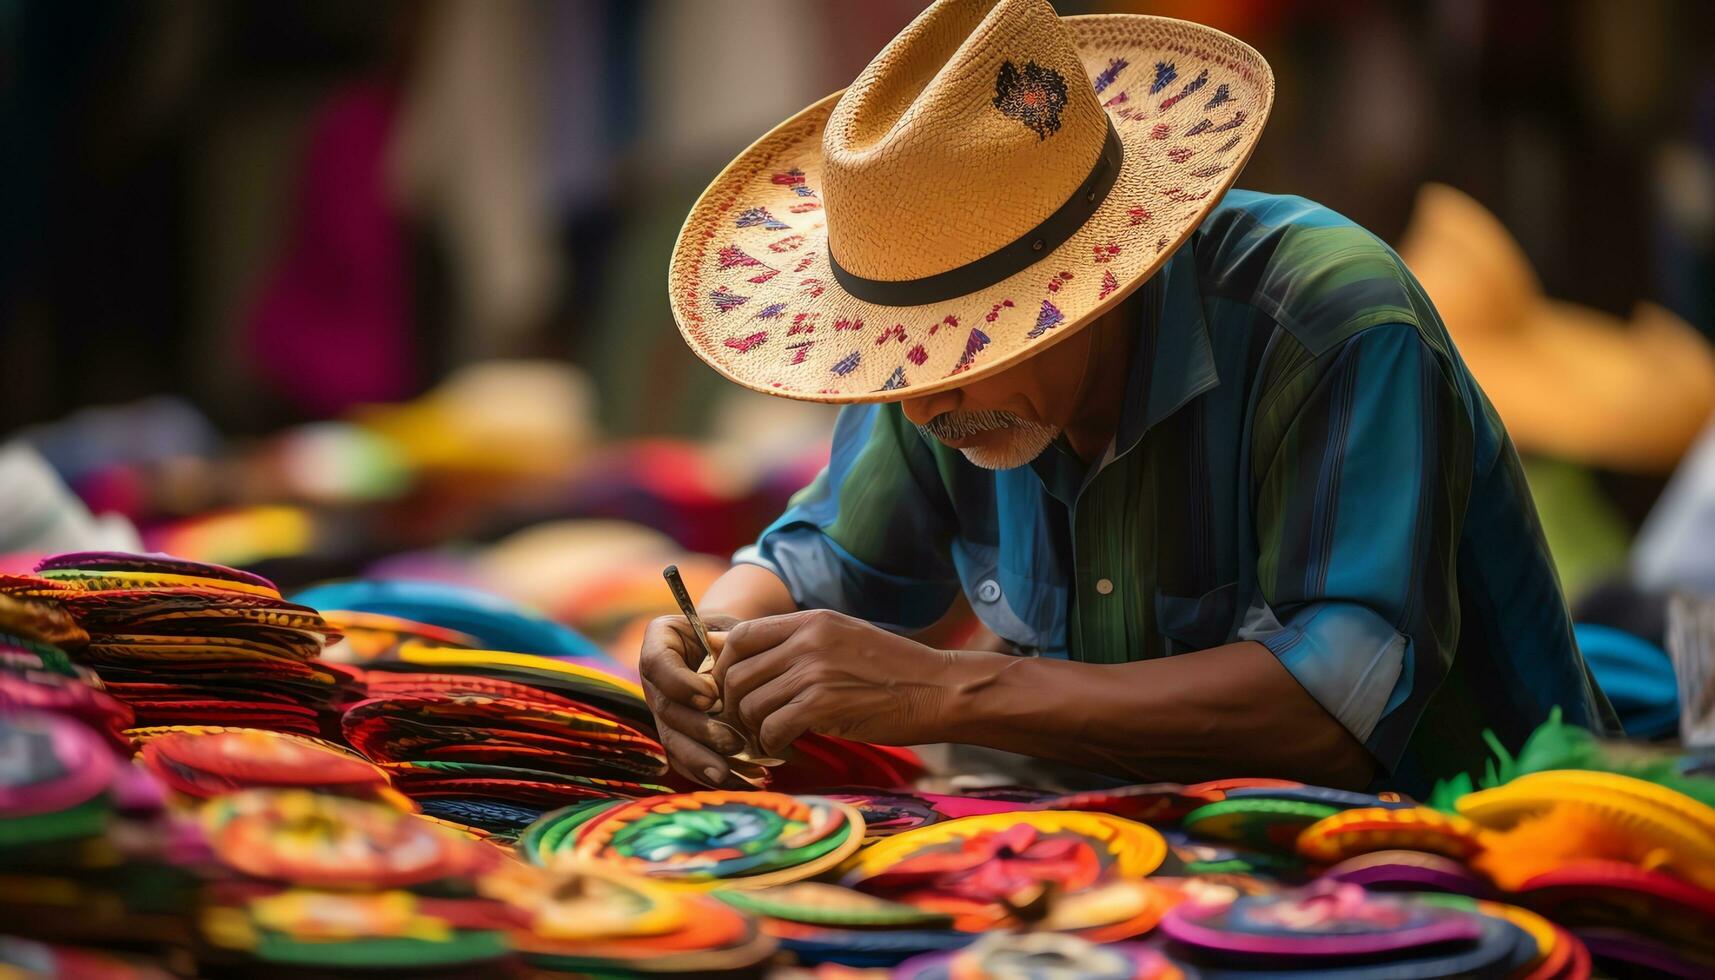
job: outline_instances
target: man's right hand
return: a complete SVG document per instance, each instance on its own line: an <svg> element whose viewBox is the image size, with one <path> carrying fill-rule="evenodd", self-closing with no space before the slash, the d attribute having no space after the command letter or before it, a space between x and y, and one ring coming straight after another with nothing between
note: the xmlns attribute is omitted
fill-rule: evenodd
<svg viewBox="0 0 1715 980"><path fill-rule="evenodd" d="M639 672L646 699L656 721L661 742L674 771L692 781L715 787L752 788L733 776L725 756L743 749L743 743L729 728L714 721L705 712L714 705L718 690L712 677L695 672L704 656L689 622L682 616L663 616L649 623L639 657ZM729 616L705 615L705 626L712 631L729 629L739 621ZM710 639L718 653L721 643L717 634Z"/></svg>

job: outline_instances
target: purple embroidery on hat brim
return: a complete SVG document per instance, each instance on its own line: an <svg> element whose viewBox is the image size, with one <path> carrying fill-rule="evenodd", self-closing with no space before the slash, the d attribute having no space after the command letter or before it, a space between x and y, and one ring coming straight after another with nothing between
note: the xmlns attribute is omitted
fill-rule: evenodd
<svg viewBox="0 0 1715 980"><path fill-rule="evenodd" d="M1155 74L1148 94L1153 95L1159 93L1177 78L1177 71L1175 63L1157 62L1155 66Z"/></svg>
<svg viewBox="0 0 1715 980"><path fill-rule="evenodd" d="M976 355L990 343L990 338L981 329L973 328L968 337L965 349L951 373L955 375L961 373L969 368L974 361Z"/></svg>
<svg viewBox="0 0 1715 980"><path fill-rule="evenodd" d="M774 303L766 306L757 313L755 318L760 320L773 319L779 317L786 307L786 303Z"/></svg>
<svg viewBox="0 0 1715 980"><path fill-rule="evenodd" d="M1016 120L1037 134L1040 141L1061 128L1060 114L1067 101L1068 93L1064 77L1058 72L1028 60L1021 70L1009 60L1002 64L997 74L993 104L1003 115Z"/></svg>
<svg viewBox="0 0 1715 980"><path fill-rule="evenodd" d="M1104 271L1099 294L1098 301L1106 299L1112 293L1119 288L1119 283L1111 268Z"/></svg>
<svg viewBox="0 0 1715 980"><path fill-rule="evenodd" d="M1044 299L1034 327L1026 334L1026 339L1035 339L1065 320L1062 311L1048 300Z"/></svg>
<svg viewBox="0 0 1715 980"><path fill-rule="evenodd" d="M1094 90L1099 95L1116 80L1119 75L1129 63L1125 58L1114 58L1109 61L1108 65L1094 80Z"/></svg>
<svg viewBox="0 0 1715 980"><path fill-rule="evenodd" d="M1218 85L1210 100L1205 104L1204 109L1209 110L1217 107L1231 100L1230 90L1227 84L1223 83Z"/></svg>
<svg viewBox="0 0 1715 980"><path fill-rule="evenodd" d="M770 230L787 229L789 225L776 219L764 208L755 207L742 212L735 218L735 225L739 228L745 228L759 225Z"/></svg>
<svg viewBox="0 0 1715 980"><path fill-rule="evenodd" d="M1162 102L1159 107L1162 111L1169 109L1183 99L1204 87L1209 79L1208 69L1203 69L1193 80L1185 85L1178 93Z"/></svg>
<svg viewBox="0 0 1715 980"><path fill-rule="evenodd" d="M850 373L858 367L861 359L860 352L854 350L834 364L830 369L832 373L842 377Z"/></svg>
<svg viewBox="0 0 1715 980"><path fill-rule="evenodd" d="M902 367L896 367L880 390L887 391L896 390L906 386L907 381Z"/></svg>
<svg viewBox="0 0 1715 980"><path fill-rule="evenodd" d="M724 313L748 301L750 297L732 293L723 286L718 288L710 293L710 301L716 308L718 312Z"/></svg>
<svg viewBox="0 0 1715 980"><path fill-rule="evenodd" d="M762 264L736 246L729 245L721 248L717 254L718 264L721 269L731 268L735 266L754 266Z"/></svg>

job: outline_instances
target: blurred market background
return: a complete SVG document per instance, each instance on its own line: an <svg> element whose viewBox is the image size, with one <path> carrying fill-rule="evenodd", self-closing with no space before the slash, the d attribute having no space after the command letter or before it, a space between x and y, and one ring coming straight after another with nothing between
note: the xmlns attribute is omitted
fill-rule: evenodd
<svg viewBox="0 0 1715 980"><path fill-rule="evenodd" d="M0 547L10 568L57 550L139 547L254 569L291 589L338 576L418 578L484 588L548 613L631 659L640 620L665 609L657 571L669 559L705 583L827 459L828 410L740 393L700 365L681 344L668 311L664 274L676 231L699 190L735 153L786 116L846 83L922 6L914 0L534 0L242 3L207 0L0 1L0 438ZM1699 0L1436 0L1432 2L1056 0L1062 14L1136 10L1198 19L1246 39L1274 64L1281 98L1241 186L1316 198L1367 226L1406 254L1519 444L1587 651L1620 647L1625 681L1634 735L1674 731L1666 596L1715 589L1715 443L1700 441L1715 394L1715 20Z"/></svg>

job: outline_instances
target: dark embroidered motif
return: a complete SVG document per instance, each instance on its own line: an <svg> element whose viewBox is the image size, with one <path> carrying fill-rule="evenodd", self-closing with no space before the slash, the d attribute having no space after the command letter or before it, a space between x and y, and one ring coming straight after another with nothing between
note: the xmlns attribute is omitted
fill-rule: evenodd
<svg viewBox="0 0 1715 980"><path fill-rule="evenodd" d="M767 332L757 332L744 337L731 337L724 340L725 345L742 353L747 353L765 341L768 336Z"/></svg>
<svg viewBox="0 0 1715 980"><path fill-rule="evenodd" d="M1155 66L1155 76L1150 88L1150 94L1153 95L1158 93L1174 81L1177 77L1176 64L1164 62L1157 62Z"/></svg>
<svg viewBox="0 0 1715 980"><path fill-rule="evenodd" d="M1242 137L1235 135L1225 143L1214 151L1216 154L1226 152L1237 146Z"/></svg>
<svg viewBox="0 0 1715 980"><path fill-rule="evenodd" d="M1162 102L1160 106L1160 110L1167 110L1180 101L1205 86L1209 78L1209 71L1205 68L1198 76L1184 86L1178 93Z"/></svg>
<svg viewBox="0 0 1715 980"><path fill-rule="evenodd" d="M1128 92L1122 91L1115 96L1102 103L1104 108L1110 108L1121 105L1129 101Z"/></svg>
<svg viewBox="0 0 1715 980"><path fill-rule="evenodd" d="M903 324L896 324L882 332L875 341L877 347L881 346L891 339L901 343L905 342L907 338L906 330Z"/></svg>
<svg viewBox="0 0 1715 980"><path fill-rule="evenodd" d="M1194 155L1194 151L1189 148L1174 148L1167 151L1168 158L1174 163L1182 163Z"/></svg>
<svg viewBox="0 0 1715 980"><path fill-rule="evenodd" d="M1010 308L1014 306L1013 300L1008 299L992 306L990 311L985 316L985 321L991 323L995 322L998 318L1003 308Z"/></svg>
<svg viewBox="0 0 1715 980"><path fill-rule="evenodd" d="M1119 288L1119 284L1111 268L1104 271L1103 277L1099 294L1098 300L1105 299L1112 293Z"/></svg>
<svg viewBox="0 0 1715 980"><path fill-rule="evenodd" d="M821 279L813 277L807 277L800 282L800 286L806 290L809 296L813 298L821 296L825 290L825 285Z"/></svg>
<svg viewBox="0 0 1715 980"><path fill-rule="evenodd" d="M842 377L850 373L858 367L861 359L860 353L854 350L834 364L830 369L835 374Z"/></svg>
<svg viewBox="0 0 1715 980"><path fill-rule="evenodd" d="M800 260L796 266L791 270L795 273L799 273L805 271L814 261L816 257L816 253L810 253Z"/></svg>
<svg viewBox="0 0 1715 980"><path fill-rule="evenodd" d="M1150 219L1151 213L1144 207L1139 206L1130 208L1127 213L1130 217L1130 226L1137 226Z"/></svg>
<svg viewBox="0 0 1715 980"><path fill-rule="evenodd" d="M762 284L772 279L775 275L779 274L779 270L767 266L763 266L763 271L753 276L749 277L747 281L753 284Z"/></svg>
<svg viewBox="0 0 1715 980"><path fill-rule="evenodd" d="M838 318L834 321L833 328L837 331L861 331L865 325L861 318L852 319Z"/></svg>
<svg viewBox="0 0 1715 980"><path fill-rule="evenodd" d="M1111 240L1105 244L1093 245L1094 261L1099 264L1104 264L1109 262L1121 252L1121 246Z"/></svg>
<svg viewBox="0 0 1715 980"><path fill-rule="evenodd" d="M1227 122L1213 128L1210 132L1225 132L1236 128L1244 123L1247 117L1246 113L1242 110L1238 110L1234 115L1232 119Z"/></svg>
<svg viewBox="0 0 1715 980"><path fill-rule="evenodd" d="M710 301L716 307L718 312L724 313L748 301L750 297L738 295L731 292L723 286L718 288L710 293Z"/></svg>
<svg viewBox="0 0 1715 980"><path fill-rule="evenodd" d="M958 317L954 315L948 315L941 321L931 326L929 332L930 336L934 336L943 325L951 327L957 327L959 323Z"/></svg>
<svg viewBox="0 0 1715 980"><path fill-rule="evenodd" d="M1176 202L1185 203L1203 199L1208 195L1209 189L1195 194L1186 191L1181 187L1168 188L1162 192L1164 196Z"/></svg>
<svg viewBox="0 0 1715 980"><path fill-rule="evenodd" d="M774 303L766 306L756 314L756 319L762 320L778 318L782 313L786 307L786 303Z"/></svg>
<svg viewBox="0 0 1715 980"><path fill-rule="evenodd" d="M928 360L928 354L924 346L920 344L913 347L907 354L907 359L916 365L921 366Z"/></svg>
<svg viewBox="0 0 1715 980"><path fill-rule="evenodd" d="M1211 120L1205 117L1185 133L1187 137L1199 135L1212 129L1213 125Z"/></svg>
<svg viewBox="0 0 1715 980"><path fill-rule="evenodd" d="M1108 66L1094 79L1094 89L1096 93L1100 94L1115 81L1120 72L1128 65L1128 60L1121 58L1114 58L1109 61Z"/></svg>
<svg viewBox="0 0 1715 980"><path fill-rule="evenodd" d="M1070 281L1073 277L1069 271L1061 271L1047 283L1048 292L1055 293L1061 289L1065 282Z"/></svg>
<svg viewBox="0 0 1715 980"><path fill-rule="evenodd" d="M791 326L788 332L788 336L813 333L819 314L804 312L795 315Z"/></svg>
<svg viewBox="0 0 1715 980"><path fill-rule="evenodd" d="M1026 334L1026 339L1034 339L1063 322L1064 318L1063 312L1048 300L1044 299L1034 327Z"/></svg>
<svg viewBox="0 0 1715 980"><path fill-rule="evenodd" d="M951 374L958 374L968 369L974 361L976 355L991 342L989 336L979 329L973 328L970 333L963 353L957 361Z"/></svg>
<svg viewBox="0 0 1715 980"><path fill-rule="evenodd" d="M790 227L789 225L776 219L765 208L755 207L741 212L734 221L737 228L745 228L759 225L770 230L778 230Z"/></svg>
<svg viewBox="0 0 1715 980"><path fill-rule="evenodd" d="M1152 128L1150 138L1158 140L1166 139L1170 134L1170 129L1168 125L1164 123L1159 123Z"/></svg>
<svg viewBox="0 0 1715 980"><path fill-rule="evenodd" d="M1219 85L1210 99L1204 106L1205 110L1209 110L1217 107L1231 100L1230 90L1227 84L1223 83Z"/></svg>
<svg viewBox="0 0 1715 980"><path fill-rule="evenodd" d="M887 391L895 390L905 387L907 383L905 375L902 367L896 367L880 390Z"/></svg>
<svg viewBox="0 0 1715 980"><path fill-rule="evenodd" d="M816 196L813 190L807 187L803 170L796 168L790 170L773 174L771 179L774 184L789 187L796 194L801 197L812 197Z"/></svg>
<svg viewBox="0 0 1715 980"><path fill-rule="evenodd" d="M718 263L720 268L725 269L737 266L751 266L760 265L759 261L749 255L737 247L729 245L720 249L718 253Z"/></svg>
<svg viewBox="0 0 1715 980"><path fill-rule="evenodd" d="M793 355L790 363L795 365L804 363L808 356L810 349L816 342L812 340L787 345L786 349L792 351Z"/></svg>
<svg viewBox="0 0 1715 980"><path fill-rule="evenodd" d="M1219 174L1228 168L1226 164L1212 164L1190 172L1191 176L1199 178L1208 178Z"/></svg>
<svg viewBox="0 0 1715 980"><path fill-rule="evenodd" d="M1002 114L1015 119L1037 134L1040 140L1061 128L1060 114L1067 101L1067 87L1062 74L1050 68L1044 68L1029 60L1020 71L1011 61L1005 61L997 74L993 104Z"/></svg>

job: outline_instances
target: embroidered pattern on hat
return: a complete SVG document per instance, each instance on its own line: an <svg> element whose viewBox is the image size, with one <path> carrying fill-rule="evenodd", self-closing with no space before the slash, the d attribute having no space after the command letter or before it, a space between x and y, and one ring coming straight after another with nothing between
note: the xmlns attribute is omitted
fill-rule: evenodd
<svg viewBox="0 0 1715 980"><path fill-rule="evenodd" d="M990 310L985 316L985 322L993 323L999 318L1001 311L1005 308L1010 308L1015 305L1011 299L1006 299L993 305Z"/></svg>
<svg viewBox="0 0 1715 980"><path fill-rule="evenodd" d="M1115 242L1111 240L1106 243L1092 246L1094 263L1102 264L1107 263L1120 254L1122 247Z"/></svg>
<svg viewBox="0 0 1715 980"><path fill-rule="evenodd" d="M788 336L813 333L819 314L808 312L802 312L795 315L788 331Z"/></svg>
<svg viewBox="0 0 1715 980"><path fill-rule="evenodd" d="M720 268L725 269L737 266L751 266L760 265L759 261L752 257L736 246L729 245L720 249L718 253L718 263Z"/></svg>
<svg viewBox="0 0 1715 980"><path fill-rule="evenodd" d="M974 361L976 355L990 343L990 338L981 329L973 328L970 333L963 353L958 360L951 374L956 375L968 369Z"/></svg>
<svg viewBox="0 0 1715 980"><path fill-rule="evenodd" d="M1151 95L1157 94L1164 89L1177 78L1177 69L1175 63L1163 62L1157 62L1155 66L1155 74L1149 91Z"/></svg>
<svg viewBox="0 0 1715 980"><path fill-rule="evenodd" d="M934 336L943 325L950 327L956 327L960 324L957 315L948 315L941 321L931 326L929 330L930 336Z"/></svg>
<svg viewBox="0 0 1715 980"><path fill-rule="evenodd" d="M809 253L802 258L792 270L795 273L800 273L806 270L814 261L816 257L816 253Z"/></svg>
<svg viewBox="0 0 1715 980"><path fill-rule="evenodd" d="M765 207L752 207L740 213L735 220L736 227L741 228L755 227L759 225L770 230L787 229L789 225L780 221L771 215Z"/></svg>
<svg viewBox="0 0 1715 980"><path fill-rule="evenodd" d="M905 357L916 365L921 366L928 360L928 354L926 349L921 343L912 347Z"/></svg>
<svg viewBox="0 0 1715 980"><path fill-rule="evenodd" d="M803 234L794 234L769 244L769 249L777 253L782 253L796 250L806 244L807 240Z"/></svg>
<svg viewBox="0 0 1715 980"><path fill-rule="evenodd" d="M1165 123L1157 123L1152 129L1150 135L1150 139L1161 140L1166 139L1170 134L1170 127Z"/></svg>
<svg viewBox="0 0 1715 980"><path fill-rule="evenodd" d="M1178 93L1162 102L1159 108L1164 111L1169 109L1183 99L1201 89L1209 80L1209 70L1205 68L1190 82L1185 85Z"/></svg>
<svg viewBox="0 0 1715 980"><path fill-rule="evenodd" d="M1228 84L1221 82L1217 87L1210 99L1204 106L1204 110L1209 110L1217 107L1231 100L1230 88Z"/></svg>
<svg viewBox="0 0 1715 980"><path fill-rule="evenodd" d="M787 345L786 349L793 352L790 363L794 365L805 363L811 347L817 342L811 340Z"/></svg>
<svg viewBox="0 0 1715 980"><path fill-rule="evenodd" d="M1104 270L1103 276L1098 297L1098 301L1105 299L1112 293L1119 288L1119 283L1111 268Z"/></svg>
<svg viewBox="0 0 1715 980"><path fill-rule="evenodd" d="M864 321L860 318L836 318L833 325L834 330L839 331L861 331L864 326Z"/></svg>
<svg viewBox="0 0 1715 980"><path fill-rule="evenodd" d="M1034 327L1026 335L1027 339L1034 339L1063 322L1064 316L1061 310L1048 300L1044 299Z"/></svg>
<svg viewBox="0 0 1715 980"><path fill-rule="evenodd" d="M1214 151L1217 154L1226 152L1236 147L1240 141L1242 137L1234 135L1225 143Z"/></svg>
<svg viewBox="0 0 1715 980"><path fill-rule="evenodd" d="M786 303L781 302L767 305L757 313L755 318L760 320L773 319L779 317L786 307Z"/></svg>
<svg viewBox="0 0 1715 980"><path fill-rule="evenodd" d="M775 276L779 274L779 270L764 265L761 272L748 278L747 282L754 284L763 284L767 282Z"/></svg>
<svg viewBox="0 0 1715 980"><path fill-rule="evenodd" d="M1061 271L1048 281L1046 288L1052 293L1059 291L1066 282L1070 281L1073 277L1072 273L1068 271Z"/></svg>
<svg viewBox="0 0 1715 980"><path fill-rule="evenodd" d="M905 387L907 383L905 375L902 367L896 367L880 390L887 391L895 390Z"/></svg>
<svg viewBox="0 0 1715 980"><path fill-rule="evenodd" d="M1129 101L1128 92L1122 91L1110 98L1103 103L1103 108L1110 108L1121 105Z"/></svg>
<svg viewBox="0 0 1715 980"><path fill-rule="evenodd" d="M1167 155L1170 160L1175 163L1183 163L1193 155L1195 151L1188 148L1178 147L1167 150Z"/></svg>
<svg viewBox="0 0 1715 980"><path fill-rule="evenodd" d="M1112 58L1105 69L1094 79L1094 90L1099 95L1116 80L1119 75L1129 63L1125 58Z"/></svg>
<svg viewBox="0 0 1715 980"><path fill-rule="evenodd" d="M724 313L748 301L750 297L735 294L722 285L710 293L710 300L719 312Z"/></svg>
<svg viewBox="0 0 1715 980"><path fill-rule="evenodd" d="M763 331L754 333L744 337L729 337L724 342L725 346L736 350L742 353L747 353L764 342L768 336L767 332Z"/></svg>
<svg viewBox="0 0 1715 980"><path fill-rule="evenodd" d="M819 209L822 207L821 202L812 200L794 204L788 209L791 213L800 214Z"/></svg>
<svg viewBox="0 0 1715 980"><path fill-rule="evenodd" d="M907 333L903 324L897 323L881 332L875 342L876 346L881 346L891 339L903 344L907 339Z"/></svg>
<svg viewBox="0 0 1715 980"><path fill-rule="evenodd" d="M1038 135L1040 141L1061 128L1060 114L1067 101L1068 93L1064 77L1052 68L1045 68L1029 60L1021 70L1009 60L1002 63L997 75L993 105L1004 115L1017 120Z"/></svg>
<svg viewBox="0 0 1715 980"><path fill-rule="evenodd" d="M1146 208L1139 206L1129 208L1127 212L1130 218L1130 225L1135 227L1149 220L1151 216L1151 212Z"/></svg>
<svg viewBox="0 0 1715 980"><path fill-rule="evenodd" d="M834 364L831 368L832 373L842 377L850 373L858 367L861 359L861 353L854 350Z"/></svg>
<svg viewBox="0 0 1715 980"><path fill-rule="evenodd" d="M788 187L796 194L801 197L815 197L815 192L806 186L806 179L802 170L797 167L786 171L774 173L771 179L774 184Z"/></svg>

